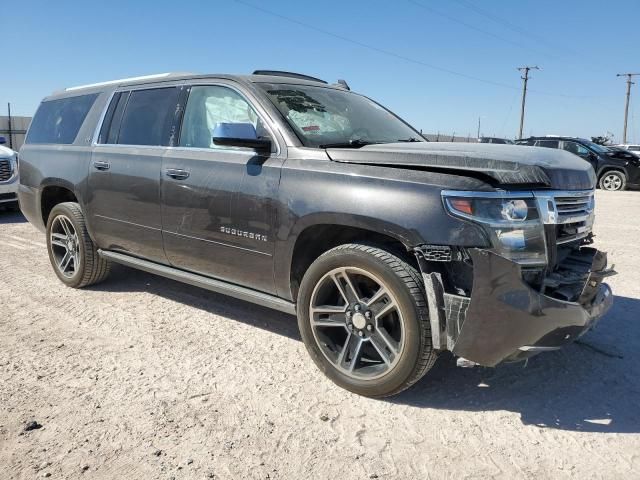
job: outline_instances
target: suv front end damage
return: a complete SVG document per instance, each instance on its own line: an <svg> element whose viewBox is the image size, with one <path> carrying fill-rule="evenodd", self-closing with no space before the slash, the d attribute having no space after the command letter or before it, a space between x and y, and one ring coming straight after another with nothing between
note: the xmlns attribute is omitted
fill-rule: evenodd
<svg viewBox="0 0 640 480"><path fill-rule="evenodd" d="M487 230L491 248L459 249L428 245L419 246L415 251L422 271L428 298L433 343L436 348L450 351L467 361L486 366L494 366L502 362L522 360L540 352L554 350L574 341L594 326L613 304L612 290L602 280L616 272L607 268L607 254L587 246L592 241L593 207L593 191L575 192L518 192L475 195L471 192L443 192L445 207L454 215L482 224Z"/></svg>

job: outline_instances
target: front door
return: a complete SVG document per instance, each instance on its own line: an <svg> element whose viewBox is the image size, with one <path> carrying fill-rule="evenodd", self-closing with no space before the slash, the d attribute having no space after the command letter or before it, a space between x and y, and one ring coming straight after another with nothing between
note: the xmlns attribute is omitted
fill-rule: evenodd
<svg viewBox="0 0 640 480"><path fill-rule="evenodd" d="M87 206L87 218L92 235L100 247L166 263L163 247L160 193L160 175L163 157L169 145L178 97L178 87L170 87L120 92L116 93L107 111L98 142L93 151L88 183L89 200Z"/></svg>
<svg viewBox="0 0 640 480"><path fill-rule="evenodd" d="M568 141L566 139L563 143L563 149L581 157L586 161L590 163L597 173L598 168L597 161L597 156L584 146L578 143L573 141Z"/></svg>
<svg viewBox="0 0 640 480"><path fill-rule="evenodd" d="M212 132L219 123L251 123L261 136L270 135L259 116L246 98L233 88L222 85L190 86L178 144L163 159L161 186L163 207L162 216L165 253L173 266L270 293L275 291L273 276L273 259L275 228L275 200L280 178L281 158L277 155L258 155L253 149L215 146L212 141Z"/></svg>

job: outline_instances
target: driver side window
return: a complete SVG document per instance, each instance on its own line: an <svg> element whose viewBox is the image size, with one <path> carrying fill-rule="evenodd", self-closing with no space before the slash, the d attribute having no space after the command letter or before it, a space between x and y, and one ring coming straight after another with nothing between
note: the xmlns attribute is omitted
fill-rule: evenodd
<svg viewBox="0 0 640 480"><path fill-rule="evenodd" d="M180 137L179 146L185 147L218 149L241 148L237 147L219 146L214 144L212 139L214 131L219 124L244 124L255 129L257 137L268 136L267 132L254 109L241 95L231 88L220 86L193 86L190 91L185 111Z"/></svg>

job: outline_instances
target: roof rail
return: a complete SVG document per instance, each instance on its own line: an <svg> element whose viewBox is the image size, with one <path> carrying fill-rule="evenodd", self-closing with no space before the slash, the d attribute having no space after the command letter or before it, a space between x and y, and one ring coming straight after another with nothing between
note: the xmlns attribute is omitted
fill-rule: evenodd
<svg viewBox="0 0 640 480"><path fill-rule="evenodd" d="M65 91L71 91L88 88L95 87L104 86L123 83L127 83L136 81L147 80L159 79L166 78L171 76L180 75L176 73L161 73L159 74L155 74L143 76L133 77L120 79L109 81L83 85L66 88L65 87Z"/></svg>
<svg viewBox="0 0 640 480"><path fill-rule="evenodd" d="M328 84L328 82L318 78L307 75L292 72L272 70L255 70L252 75L259 75L276 76L293 78L323 83L324 84Z"/></svg>

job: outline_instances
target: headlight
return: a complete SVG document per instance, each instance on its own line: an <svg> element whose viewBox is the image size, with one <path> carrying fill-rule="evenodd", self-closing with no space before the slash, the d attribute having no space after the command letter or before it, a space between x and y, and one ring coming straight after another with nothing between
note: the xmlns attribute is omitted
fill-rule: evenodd
<svg viewBox="0 0 640 480"><path fill-rule="evenodd" d="M471 192L443 191L442 195L446 209L452 215L470 220L479 224L483 227L491 242L494 251L500 255L522 264L546 264L547 260L544 226L537 208L535 200L531 194L512 194L504 192Z"/></svg>

